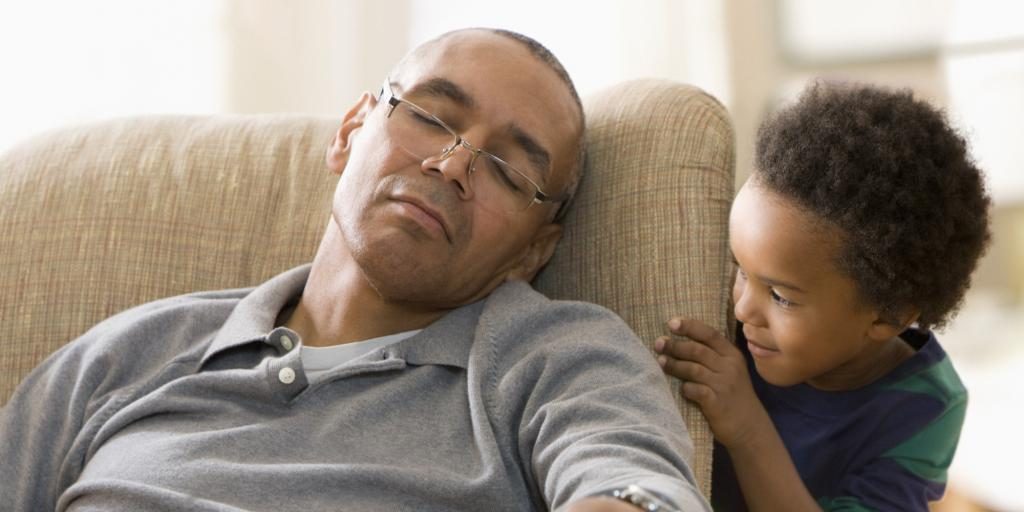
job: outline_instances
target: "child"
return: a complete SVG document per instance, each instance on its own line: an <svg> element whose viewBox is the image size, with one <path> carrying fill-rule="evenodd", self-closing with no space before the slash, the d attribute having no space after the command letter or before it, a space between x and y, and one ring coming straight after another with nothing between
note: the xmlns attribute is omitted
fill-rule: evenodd
<svg viewBox="0 0 1024 512"><path fill-rule="evenodd" d="M694 342L662 337L654 343L665 372L683 380L682 395L700 405L717 440L711 498L718 510L927 510L929 501L941 498L965 413L966 392L931 329L943 326L959 306L978 260L989 240L989 201L981 173L967 153L964 140L949 127L940 112L906 92L895 92L868 86L815 83L804 92L797 103L770 117L760 128L756 146L756 170L737 195L730 217L730 244L738 269L733 292L737 329L735 345L699 321L671 319L669 330Z"/></svg>

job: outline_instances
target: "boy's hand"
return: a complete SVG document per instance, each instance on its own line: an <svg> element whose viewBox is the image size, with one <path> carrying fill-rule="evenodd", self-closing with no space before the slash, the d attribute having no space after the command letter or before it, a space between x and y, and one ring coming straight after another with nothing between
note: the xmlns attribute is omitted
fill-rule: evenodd
<svg viewBox="0 0 1024 512"><path fill-rule="evenodd" d="M681 390L684 397L697 403L701 408L717 440L728 448L738 443L751 442L766 426L774 428L767 413L754 392L750 381L746 362L741 352L724 336L700 321L675 318L668 323L672 333L689 338L694 341L674 340L665 336L656 339L653 347L659 355L657 359L665 372L682 380Z"/></svg>

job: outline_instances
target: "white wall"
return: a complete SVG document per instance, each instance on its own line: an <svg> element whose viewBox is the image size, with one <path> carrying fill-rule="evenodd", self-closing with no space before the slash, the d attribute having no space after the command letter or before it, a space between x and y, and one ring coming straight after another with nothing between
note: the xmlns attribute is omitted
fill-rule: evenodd
<svg viewBox="0 0 1024 512"><path fill-rule="evenodd" d="M340 0L88 0L36 0L32 2L9 2L0 7L0 56L6 79L0 81L0 148L43 128L113 116L150 113L231 113L296 112L340 116L363 90L374 90L397 60L415 45L448 30L469 26L505 27L528 34L550 47L573 75L582 94L634 77L660 77L698 84L728 103L730 92L722 3L702 0L522 0L518 1Z"/></svg>
<svg viewBox="0 0 1024 512"><path fill-rule="evenodd" d="M31 0L0 3L0 136L0 150L31 133L73 122L82 122L108 117L150 113L202 113L221 111L226 78L223 34L220 30L222 3L210 0L92 0L84 2L61 0Z"/></svg>

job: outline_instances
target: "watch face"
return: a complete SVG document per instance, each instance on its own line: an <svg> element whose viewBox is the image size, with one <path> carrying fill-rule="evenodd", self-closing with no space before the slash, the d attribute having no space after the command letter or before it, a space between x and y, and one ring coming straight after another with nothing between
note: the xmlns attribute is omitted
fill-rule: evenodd
<svg viewBox="0 0 1024 512"><path fill-rule="evenodd" d="M656 495L636 485L630 485L624 488L617 489L611 492L611 496L622 501L628 502L649 512L673 512L675 509L667 504L665 501Z"/></svg>

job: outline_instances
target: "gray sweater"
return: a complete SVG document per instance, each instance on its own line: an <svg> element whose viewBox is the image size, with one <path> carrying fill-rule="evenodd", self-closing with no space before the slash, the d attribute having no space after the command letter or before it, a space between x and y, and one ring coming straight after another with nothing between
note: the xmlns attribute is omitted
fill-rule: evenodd
<svg viewBox="0 0 1024 512"><path fill-rule="evenodd" d="M301 365L298 334L274 324L279 312L299 296L310 271L307 266L286 272L256 288L191 294L148 303L109 318L57 352L29 375L0 414L0 508L7 510L544 510L632 482L663 495L685 510L708 510L687 464L693 448L658 366L624 323L609 311L590 304L549 301L524 283L506 283L484 300L453 311L414 336L347 363L310 386Z"/></svg>

